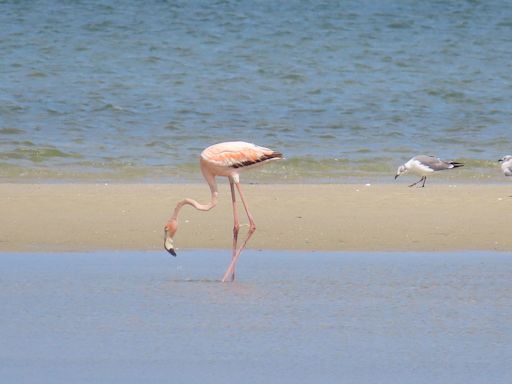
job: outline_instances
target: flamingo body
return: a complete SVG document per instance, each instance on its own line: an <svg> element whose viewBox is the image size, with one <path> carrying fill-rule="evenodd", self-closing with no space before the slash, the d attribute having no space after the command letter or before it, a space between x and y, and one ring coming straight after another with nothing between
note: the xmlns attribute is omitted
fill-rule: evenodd
<svg viewBox="0 0 512 384"><path fill-rule="evenodd" d="M282 159L282 154L273 150L253 144L240 141L235 142L225 142L213 145L207 148L201 153L200 160L202 170L205 166L213 175L231 177L237 175L240 170L262 164L271 160Z"/></svg>
<svg viewBox="0 0 512 384"><path fill-rule="evenodd" d="M207 204L201 204L192 199L187 198L179 202L165 227L164 248L175 257L176 255L173 238L178 228L178 213L184 205L190 205L201 211L207 211L216 206L218 193L216 181L217 176L228 177L230 185L232 199L234 223L233 232L232 260L222 280L228 280L233 281L235 277L235 269L238 258L256 228L253 217L249 210L240 187L239 171L271 161L283 158L282 154L271 149L240 141L225 142L212 145L203 150L200 156L200 165L201 171L211 190L211 201ZM249 231L245 240L241 246L237 248L239 224L236 200L235 186L239 194L249 221Z"/></svg>

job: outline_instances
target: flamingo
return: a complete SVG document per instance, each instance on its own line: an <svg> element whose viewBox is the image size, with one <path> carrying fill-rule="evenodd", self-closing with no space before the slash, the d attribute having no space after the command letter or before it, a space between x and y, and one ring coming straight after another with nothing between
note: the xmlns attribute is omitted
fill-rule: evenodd
<svg viewBox="0 0 512 384"><path fill-rule="evenodd" d="M412 187L419 183L423 181L422 187L424 188L427 176L434 172L444 170L456 168L464 166L464 164L456 162L450 162L442 160L434 156L419 155L412 158L404 164L399 167L395 176L395 180L402 174L410 171L414 173L422 176L418 181L408 186Z"/></svg>
<svg viewBox="0 0 512 384"><path fill-rule="evenodd" d="M171 217L165 226L164 248L172 255L176 256L175 248L173 240L178 228L178 216L181 209L184 205L190 205L201 211L209 211L217 205L218 191L216 180L216 176L223 176L228 178L230 185L234 220L233 233L232 259L221 281L234 281L236 264L242 251L256 229L253 217L249 210L240 186L239 172L243 170L275 160L282 159L284 155L270 149L246 142L238 141L235 142L226 142L215 144L204 149L200 156L200 168L203 175L210 188L211 194L211 201L206 204L201 204L191 198L186 198L178 202ZM237 210L235 189L236 187L249 221L249 229L247 237L241 246L237 250L238 234L240 225Z"/></svg>

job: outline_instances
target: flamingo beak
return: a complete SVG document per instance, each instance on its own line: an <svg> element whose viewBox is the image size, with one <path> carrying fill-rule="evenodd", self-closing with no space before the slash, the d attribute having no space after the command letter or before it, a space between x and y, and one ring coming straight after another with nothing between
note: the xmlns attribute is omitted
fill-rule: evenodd
<svg viewBox="0 0 512 384"><path fill-rule="evenodd" d="M396 180L399 176L399 174L396 174L394 178Z"/></svg>
<svg viewBox="0 0 512 384"><path fill-rule="evenodd" d="M174 248L174 243L172 238L169 233L167 228L165 228L164 233L164 247L172 256L176 257L177 255Z"/></svg>

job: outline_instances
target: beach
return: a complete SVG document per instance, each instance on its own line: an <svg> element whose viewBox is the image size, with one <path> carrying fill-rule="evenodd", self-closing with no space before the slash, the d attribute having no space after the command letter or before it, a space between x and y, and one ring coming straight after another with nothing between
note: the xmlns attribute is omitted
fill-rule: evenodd
<svg viewBox="0 0 512 384"><path fill-rule="evenodd" d="M107 0L80 2L44 1L0 1L1 50L0 118L0 378L7 383L270 383L495 383L512 384L512 336L510 299L512 290L512 185L497 162L510 152L512 3L494 0L461 2L344 2L292 1L115 2ZM284 158L241 176L242 189L257 227L237 265L234 283L220 283L233 255L233 211L228 181L220 177L218 205L208 213L184 206L174 240L176 259L164 250L164 227L178 202L187 197L207 205L211 194L197 163L202 151L217 142L247 141L283 154ZM420 177L405 175L393 181L398 167L421 153L465 165L428 176L425 188L407 188ZM240 246L248 234L247 217L239 200Z"/></svg>
<svg viewBox="0 0 512 384"><path fill-rule="evenodd" d="M429 184L424 188L408 188L404 182L395 185L337 184L243 185L243 189L258 227L237 265L235 283L220 283L231 257L232 211L227 184L220 184L219 206L207 213L184 207L176 240L178 257L174 258L163 250L163 227L178 200L189 195L204 203L209 197L208 187L198 184L0 184L0 340L0 376L9 382L40 383L138 383L142 381L187 383L196 382L225 383L227 379L251 383L339 383L395 383L399 382L510 383L511 333L509 324L512 265L509 225L512 200L509 185ZM242 227L240 239L248 228Z"/></svg>
<svg viewBox="0 0 512 384"><path fill-rule="evenodd" d="M424 188L408 188L406 180L399 184L379 185L352 184L338 185L320 184L242 185L257 226L256 232L249 243L248 248L276 250L369 251L430 251L485 250L512 251L512 239L508 225L512 218L512 186L504 184L483 185L473 184L436 184L432 181ZM163 250L163 228L178 201L187 196L204 203L210 199L208 186L200 184L18 184L0 184L0 251L82 251L105 250ZM175 238L178 253L187 249L226 249L231 247L233 219L229 189L225 182L219 181L219 205L209 212L200 212L188 206L183 209L179 218L179 228ZM247 223L241 204L239 210L242 223ZM241 235L248 228L241 226Z"/></svg>

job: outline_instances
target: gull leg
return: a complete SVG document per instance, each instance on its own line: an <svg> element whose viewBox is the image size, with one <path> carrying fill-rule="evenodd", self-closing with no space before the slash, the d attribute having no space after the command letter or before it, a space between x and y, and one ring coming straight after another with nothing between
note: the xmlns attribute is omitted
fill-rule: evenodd
<svg viewBox="0 0 512 384"><path fill-rule="evenodd" d="M426 176L424 176L416 182L411 184L410 186L409 184L409 188L413 187L417 184L422 182L423 180L423 185L425 185L425 180L427 179Z"/></svg>

